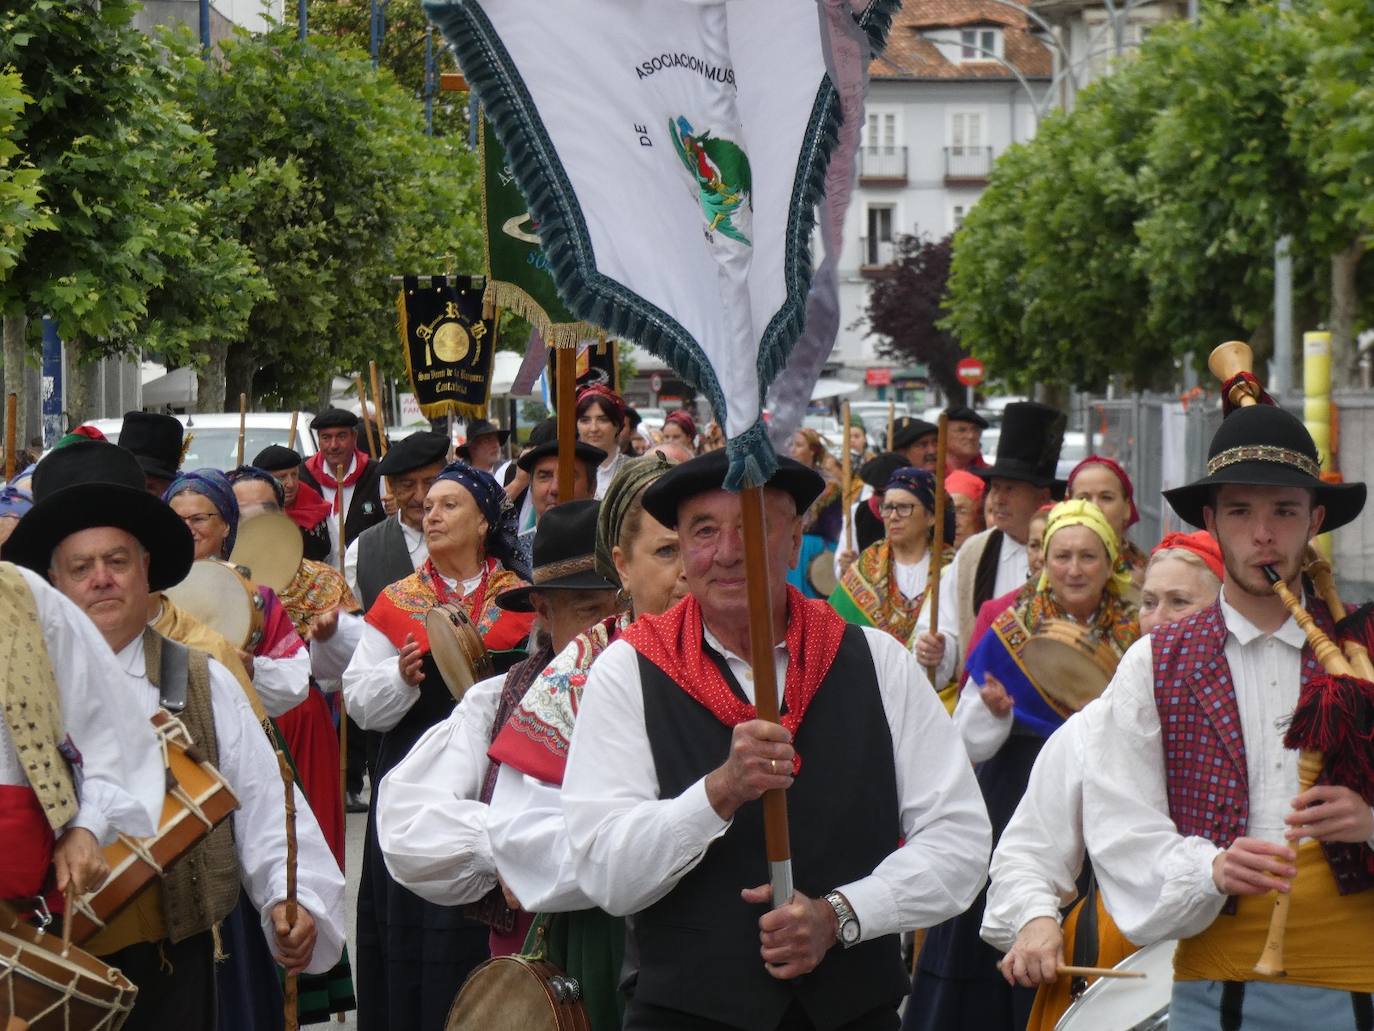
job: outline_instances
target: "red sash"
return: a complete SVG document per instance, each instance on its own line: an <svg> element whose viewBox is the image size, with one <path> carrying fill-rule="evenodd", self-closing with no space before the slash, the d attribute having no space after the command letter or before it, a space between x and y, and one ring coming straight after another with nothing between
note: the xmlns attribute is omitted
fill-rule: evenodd
<svg viewBox="0 0 1374 1031"><path fill-rule="evenodd" d="M0 899L22 899L45 894L55 841L54 834L34 791L26 785L2 785L0 789L0 841L5 845L0 851Z"/></svg>

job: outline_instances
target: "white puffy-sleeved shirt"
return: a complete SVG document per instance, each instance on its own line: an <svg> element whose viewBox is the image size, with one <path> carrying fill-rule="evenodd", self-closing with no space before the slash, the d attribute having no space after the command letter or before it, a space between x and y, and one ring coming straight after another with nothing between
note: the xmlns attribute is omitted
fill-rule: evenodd
<svg viewBox="0 0 1374 1031"><path fill-rule="evenodd" d="M1202 836L1181 836L1169 814L1162 734L1155 700L1151 640L1146 636L1126 651L1108 691L1099 729L1086 744L1084 788L1084 838L1109 912L1126 938L1141 946L1165 939L1191 937L1207 929L1226 901L1212 879L1212 862L1221 849ZM1235 689L1247 759L1249 814L1246 836L1284 844L1285 818L1298 791L1297 752L1284 749L1282 723L1294 710L1299 696L1304 633L1291 617L1273 634L1264 633L1227 602L1225 586L1219 602L1227 629L1224 651Z"/></svg>
<svg viewBox="0 0 1374 1031"><path fill-rule="evenodd" d="M146 715L141 715L135 703L138 694L129 691L113 653L85 612L36 574L20 567L19 572L33 595L44 643L57 686L64 728L82 759L75 778L79 807L66 829L80 827L90 831L103 847L121 833L146 838L156 832L166 792L165 771L158 739ZM27 786L29 782L17 755L7 724L0 720L0 785Z"/></svg>
<svg viewBox="0 0 1374 1031"><path fill-rule="evenodd" d="M1070 717L1044 744L1033 766L1027 789L1000 838L993 855L981 936L987 943L1005 952L1010 949L1021 929L1033 919L1044 916L1059 920L1061 910L1078 896L1076 882L1084 861L1083 823L1102 818L1103 814L1084 812L1083 785L1086 743L1096 735L1109 702L1104 695Z"/></svg>
<svg viewBox="0 0 1374 1031"><path fill-rule="evenodd" d="M295 654L278 657L253 655L253 685L268 715L274 717L281 716L303 702L308 697L311 660L308 650L302 646Z"/></svg>
<svg viewBox="0 0 1374 1031"><path fill-rule="evenodd" d="M634 914L666 896L729 827L708 802L704 777L675 798L661 798L652 751L646 733L639 665L632 645L622 640L613 642L592 666L571 743L561 798L577 885L590 902L614 915ZM879 629L863 628L872 655L884 711L891 730L903 845L886 857L869 876L835 887L851 902L865 940L941 922L967 909L984 883L992 836L987 812L966 754L925 674L904 646ZM753 700L750 666L706 631L705 642L722 655L744 692ZM787 651L780 643L773 652L779 694L785 689Z"/></svg>
<svg viewBox="0 0 1374 1031"><path fill-rule="evenodd" d="M959 640L960 607L970 603L968 598L959 598L960 570L970 562L977 563L981 557L981 550L976 556L965 542L941 575L939 607L939 632L945 643L944 655L936 670L937 683L948 684L962 664L963 655L960 649L966 647L968 642ZM1026 544L1017 542L1004 532L1002 537L992 598L999 597L1026 583L1029 568ZM929 605L923 605L917 619L916 634L930 631L931 611ZM984 531L969 540L975 540L991 531Z"/></svg>
<svg viewBox="0 0 1374 1031"><path fill-rule="evenodd" d="M275 935L271 918L272 907L286 899L286 834L283 786L276 755L253 713L238 682L217 660L209 659L210 695L219 759L217 766L241 804L232 815L234 844L244 887L259 912L263 933L270 948L275 951ZM299 793L296 800L297 899L316 921L317 941L306 973L324 973L339 961L345 940L344 913L344 878L306 799ZM116 657L131 695L130 710L146 722L158 707L159 693L147 678L143 643L140 635L118 652Z"/></svg>
<svg viewBox="0 0 1374 1031"><path fill-rule="evenodd" d="M357 614L339 611L335 633L325 640L311 640L307 642L310 659L311 673L325 691L337 690L343 675L360 641L365 624L363 618Z"/></svg>
<svg viewBox="0 0 1374 1031"><path fill-rule="evenodd" d="M428 901L440 905L457 905L478 901L496 885L496 869L487 830L488 806L478 800L489 765L487 755L505 674L483 679L468 690L448 718L427 730L407 754L381 781L376 812L377 838L389 872L395 880Z"/></svg>

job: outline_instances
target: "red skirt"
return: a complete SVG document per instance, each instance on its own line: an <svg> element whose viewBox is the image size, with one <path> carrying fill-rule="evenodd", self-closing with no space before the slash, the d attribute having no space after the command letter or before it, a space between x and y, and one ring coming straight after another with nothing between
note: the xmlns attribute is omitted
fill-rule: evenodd
<svg viewBox="0 0 1374 1031"><path fill-rule="evenodd" d="M54 834L34 791L28 785L0 785L0 841L5 844L0 850L0 899L23 899L45 894L46 889L52 887L49 876L55 840ZM46 894L56 895L55 891Z"/></svg>
<svg viewBox="0 0 1374 1031"><path fill-rule="evenodd" d="M322 691L312 681L307 699L275 721L289 749L304 792L328 845L342 869L344 865L345 844L340 777L339 742L328 704Z"/></svg>

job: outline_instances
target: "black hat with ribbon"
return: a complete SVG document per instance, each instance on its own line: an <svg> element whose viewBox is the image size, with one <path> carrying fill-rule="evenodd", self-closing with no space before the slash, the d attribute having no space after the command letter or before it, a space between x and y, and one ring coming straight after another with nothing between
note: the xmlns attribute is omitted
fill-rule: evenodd
<svg viewBox="0 0 1374 1031"><path fill-rule="evenodd" d="M538 522L532 548L531 583L496 595L496 604L507 611L528 612L533 610L530 598L531 592L561 590L615 590L617 586L603 578L595 569L596 532L600 503L595 500L579 500L556 505L546 511Z"/></svg>
<svg viewBox="0 0 1374 1031"><path fill-rule="evenodd" d="M990 467L968 470L986 481L1005 479L1027 482L1038 487L1048 487L1060 493L1064 484L1055 477L1066 426L1066 416L1055 408L1034 402L1015 402L1005 406L995 460Z"/></svg>
<svg viewBox="0 0 1374 1031"><path fill-rule="evenodd" d="M116 527L136 537L150 556L149 587L155 592L172 586L184 579L194 559L194 542L187 526L166 503L146 490L143 468L132 454L117 445L95 441L81 441L51 452L36 465L33 483L35 504L15 527L0 556L46 576L53 552L64 539L80 531L100 527Z"/></svg>
<svg viewBox="0 0 1374 1031"><path fill-rule="evenodd" d="M1226 417L1214 435L1209 448L1206 475L1192 484L1162 492L1176 513L1191 526L1204 526L1203 509L1212 504L1214 488L1227 485L1300 487L1314 491L1315 504L1325 507L1325 517L1319 532L1327 532L1349 523L1359 515L1366 501L1365 483L1325 483L1321 478L1318 450L1308 430L1296 416L1280 408L1262 404L1237 409Z"/></svg>
<svg viewBox="0 0 1374 1031"><path fill-rule="evenodd" d="M679 504L692 497L713 490L723 489L729 465L726 449L716 449L675 466L648 487L643 494L643 508L668 529L677 529ZM798 513L804 513L823 491L826 482L818 472L789 457L779 455L777 468L764 486L784 491L793 498Z"/></svg>

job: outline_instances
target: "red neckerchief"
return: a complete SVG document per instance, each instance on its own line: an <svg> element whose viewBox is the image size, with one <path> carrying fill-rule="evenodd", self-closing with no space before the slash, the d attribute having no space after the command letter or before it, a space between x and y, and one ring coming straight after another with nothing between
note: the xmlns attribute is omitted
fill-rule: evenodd
<svg viewBox="0 0 1374 1031"><path fill-rule="evenodd" d="M447 583L434 565L431 558L427 558L421 569L422 574L429 579L431 588L436 596L436 605L443 605L452 602L465 601L468 596L454 593L449 587ZM478 586L472 594L468 609L475 622L483 610L489 574L495 560L487 559L483 566Z"/></svg>
<svg viewBox="0 0 1374 1031"><path fill-rule="evenodd" d="M299 481L296 495L291 504L286 507L284 511L302 530L311 531L331 514L331 507L312 486Z"/></svg>
<svg viewBox="0 0 1374 1031"><path fill-rule="evenodd" d="M322 454L317 452L307 460L306 467L321 486L333 488L335 493L331 509L336 516L341 510L343 489L353 486L359 481L369 461L368 455L359 450L355 450L354 459L354 471L345 477L341 489L333 474L326 466Z"/></svg>
<svg viewBox="0 0 1374 1031"><path fill-rule="evenodd" d="M623 638L728 728L758 717L756 707L740 698L729 686L719 667L704 654L704 630L700 605L692 595L661 615L640 617L624 633ZM824 600L808 600L789 584L787 591L787 626L785 638L788 660L784 698L786 710L780 721L795 737L806 711L836 657L847 623ZM794 757L794 773L800 769L800 758Z"/></svg>

